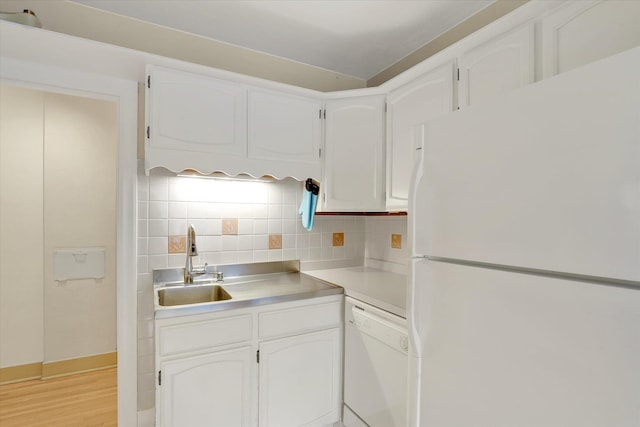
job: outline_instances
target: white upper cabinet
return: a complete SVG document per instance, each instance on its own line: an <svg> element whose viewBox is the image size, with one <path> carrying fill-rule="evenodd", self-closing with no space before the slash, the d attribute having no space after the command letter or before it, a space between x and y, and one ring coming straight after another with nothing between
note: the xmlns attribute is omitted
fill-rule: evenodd
<svg viewBox="0 0 640 427"><path fill-rule="evenodd" d="M383 156L384 138L385 96L375 95L326 101L325 144L326 153L324 161L324 197L323 210L332 211L384 211L384 163Z"/></svg>
<svg viewBox="0 0 640 427"><path fill-rule="evenodd" d="M391 92L387 98L386 200L386 210L408 210L408 195L413 165L418 158L419 151L423 145L424 127L426 121L453 110L454 106L454 79L455 67L453 62L427 73L416 80Z"/></svg>
<svg viewBox="0 0 640 427"><path fill-rule="evenodd" d="M149 75L147 83L147 142L145 148L145 158L148 169L155 166L164 166L175 171L191 168L206 172L210 172L216 168L216 164L209 164L210 159L220 156L237 161L247 155L246 117L247 103L247 89L243 86L203 76L157 67L149 67ZM204 157L193 153L207 153Z"/></svg>
<svg viewBox="0 0 640 427"><path fill-rule="evenodd" d="M252 160L269 163L271 170L270 174L280 177L287 176L294 176L301 180L308 177L320 178L321 174L320 150L321 144L321 122L320 113L322 106L320 100L272 92L251 89L249 93L248 138L248 157Z"/></svg>
<svg viewBox="0 0 640 427"><path fill-rule="evenodd" d="M534 82L534 24L527 24L476 46L460 55L459 60L459 107L463 108L481 103L498 95Z"/></svg>
<svg viewBox="0 0 640 427"><path fill-rule="evenodd" d="M640 1L599 0L595 1L588 1L583 0L569 2L553 13L542 20L543 64L543 70L545 78L555 75L640 45Z"/></svg>
<svg viewBox="0 0 640 427"><path fill-rule="evenodd" d="M278 178L293 177L301 180L310 177L319 179L321 175L320 149L321 139L320 98L316 99L261 89L256 87L219 80L211 77L153 66L148 66L149 79L146 87L147 104L145 158L145 170L160 166L176 172L192 168L202 173L224 172L230 175L245 173L255 176L271 175Z"/></svg>

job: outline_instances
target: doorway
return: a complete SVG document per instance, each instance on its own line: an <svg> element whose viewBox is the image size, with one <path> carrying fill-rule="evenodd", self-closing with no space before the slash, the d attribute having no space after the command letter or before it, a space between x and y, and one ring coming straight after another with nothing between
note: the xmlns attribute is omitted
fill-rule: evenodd
<svg viewBox="0 0 640 427"><path fill-rule="evenodd" d="M56 66L36 60L39 56L35 54L23 56L22 60L3 56L0 69L0 82L10 85L112 101L117 104L118 135L117 156L117 284L117 337L118 360L117 379L118 425L137 426L137 359L136 336L136 208L137 190L136 186L137 162L136 158L138 130L138 81L64 67Z"/></svg>
<svg viewBox="0 0 640 427"><path fill-rule="evenodd" d="M0 326L0 367L5 377L8 370L15 380L39 375L45 378L114 366L116 361L116 274L117 106L115 102L12 86L1 85L1 184L2 214L0 218L2 229L0 286L2 319ZM88 271L87 251L92 257L97 248L101 259L96 271ZM60 255L72 250L78 265L67 266Z"/></svg>

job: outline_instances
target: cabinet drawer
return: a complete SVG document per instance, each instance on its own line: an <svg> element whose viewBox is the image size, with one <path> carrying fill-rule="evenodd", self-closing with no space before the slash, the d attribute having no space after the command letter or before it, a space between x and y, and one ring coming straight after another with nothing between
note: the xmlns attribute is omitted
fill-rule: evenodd
<svg viewBox="0 0 640 427"><path fill-rule="evenodd" d="M315 305L309 305L283 310L264 312L259 314L259 336L261 339L270 337L288 335L339 326L341 322L341 301L326 303Z"/></svg>
<svg viewBox="0 0 640 427"><path fill-rule="evenodd" d="M252 340L252 316L248 314L239 316L172 325L160 326L157 335L159 356L166 356L185 352L196 351L213 347L238 343Z"/></svg>

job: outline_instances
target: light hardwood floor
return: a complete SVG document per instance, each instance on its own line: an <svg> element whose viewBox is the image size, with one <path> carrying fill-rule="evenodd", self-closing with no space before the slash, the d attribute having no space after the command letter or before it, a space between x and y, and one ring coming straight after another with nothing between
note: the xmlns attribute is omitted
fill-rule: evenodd
<svg viewBox="0 0 640 427"><path fill-rule="evenodd" d="M34 380L0 386L0 427L80 427L117 426L117 372L116 367L102 370L45 380Z"/></svg>

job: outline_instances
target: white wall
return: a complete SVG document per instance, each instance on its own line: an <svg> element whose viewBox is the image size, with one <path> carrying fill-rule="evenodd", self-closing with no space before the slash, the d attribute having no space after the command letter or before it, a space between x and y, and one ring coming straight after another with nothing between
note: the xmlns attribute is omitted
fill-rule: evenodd
<svg viewBox="0 0 640 427"><path fill-rule="evenodd" d="M116 350L115 258L116 254L116 169L117 113L115 103L18 88L2 85L0 89L1 113L0 197L1 201L0 314L0 368L39 362L50 362L112 352ZM98 282L91 280L69 281L64 286L53 280L53 249L58 248L106 246L106 277Z"/></svg>
<svg viewBox="0 0 640 427"><path fill-rule="evenodd" d="M43 333L43 221L43 117L44 93L37 91L1 85L0 90L0 368L42 362L44 340Z"/></svg>

